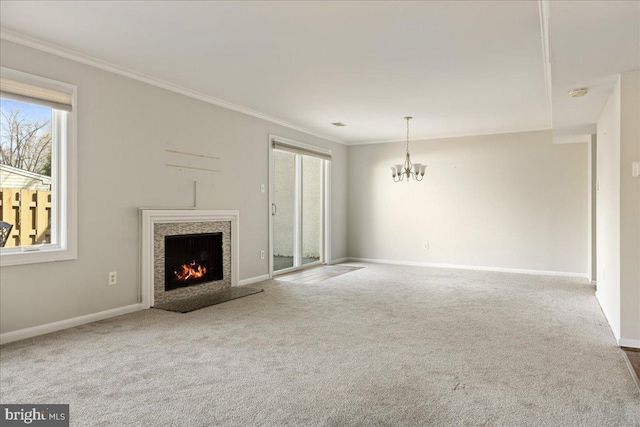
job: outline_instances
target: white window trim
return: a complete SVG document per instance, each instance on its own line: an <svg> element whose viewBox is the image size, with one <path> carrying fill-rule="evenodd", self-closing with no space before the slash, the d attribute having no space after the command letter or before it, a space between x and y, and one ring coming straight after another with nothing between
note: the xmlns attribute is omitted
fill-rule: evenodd
<svg viewBox="0 0 640 427"><path fill-rule="evenodd" d="M52 185L54 189L55 200L53 200L55 208L52 212L52 220L55 224L57 244L41 246L37 251L24 251L20 248L0 248L0 267L77 259L77 86L11 69L0 67L0 73L2 77L68 93L72 95L72 111L67 114L67 121L61 126L66 129L66 143L51 148L60 151L57 156L53 156L55 162L52 166ZM53 119L52 132L64 132L65 129L58 129Z"/></svg>

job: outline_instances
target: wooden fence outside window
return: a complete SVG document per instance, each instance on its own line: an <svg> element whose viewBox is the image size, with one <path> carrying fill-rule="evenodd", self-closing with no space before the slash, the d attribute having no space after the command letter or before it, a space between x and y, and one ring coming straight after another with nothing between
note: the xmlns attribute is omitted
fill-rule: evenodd
<svg viewBox="0 0 640 427"><path fill-rule="evenodd" d="M8 188L0 188L0 220L14 225L5 247L27 246L51 241L51 191Z"/></svg>

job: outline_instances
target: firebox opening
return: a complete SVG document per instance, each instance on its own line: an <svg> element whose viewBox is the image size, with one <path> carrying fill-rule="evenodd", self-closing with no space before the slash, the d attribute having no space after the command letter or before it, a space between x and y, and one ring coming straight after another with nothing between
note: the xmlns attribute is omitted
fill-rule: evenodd
<svg viewBox="0 0 640 427"><path fill-rule="evenodd" d="M223 279L222 232L216 233L206 233L183 235L165 236L165 291Z"/></svg>

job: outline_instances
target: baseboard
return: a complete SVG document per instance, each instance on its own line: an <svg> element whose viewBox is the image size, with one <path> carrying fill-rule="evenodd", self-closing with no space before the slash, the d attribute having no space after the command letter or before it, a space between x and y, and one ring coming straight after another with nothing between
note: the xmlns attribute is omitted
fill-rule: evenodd
<svg viewBox="0 0 640 427"><path fill-rule="evenodd" d="M618 343L621 347L625 347L637 349L640 349L640 340L636 340L626 339L620 338L619 340L618 338Z"/></svg>
<svg viewBox="0 0 640 427"><path fill-rule="evenodd" d="M104 311L64 320L14 331L0 334L0 344L4 344L46 334L102 320L109 318L131 313L144 309L143 305L139 303Z"/></svg>
<svg viewBox="0 0 640 427"><path fill-rule="evenodd" d="M416 266L439 268L488 271L523 274L540 275L566 277L571 277L588 279L588 275L585 273L579 273L555 271L534 270L493 267L476 266L470 265L446 264L433 263L390 260L362 258L349 257L349 261L369 262L371 263Z"/></svg>
<svg viewBox="0 0 640 427"><path fill-rule="evenodd" d="M270 278L268 274L264 274L266 275L262 275L249 278L240 280L238 283L238 286L248 285L251 284L267 280Z"/></svg>
<svg viewBox="0 0 640 427"><path fill-rule="evenodd" d="M344 258L340 258L332 260L327 263L329 265L333 265L343 263L352 260L352 258L346 257L342 257Z"/></svg>

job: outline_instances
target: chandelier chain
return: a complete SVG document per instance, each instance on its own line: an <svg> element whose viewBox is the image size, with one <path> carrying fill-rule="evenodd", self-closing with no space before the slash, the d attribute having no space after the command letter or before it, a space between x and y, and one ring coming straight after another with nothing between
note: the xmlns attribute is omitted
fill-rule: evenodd
<svg viewBox="0 0 640 427"><path fill-rule="evenodd" d="M406 151L408 154L409 150L409 122L411 118L412 117L405 117L406 121L406 130L407 128L406 137Z"/></svg>

